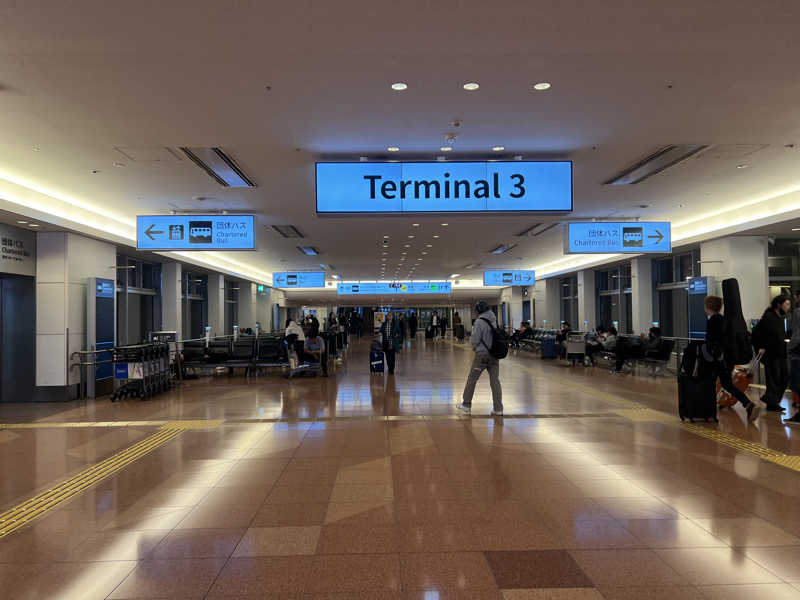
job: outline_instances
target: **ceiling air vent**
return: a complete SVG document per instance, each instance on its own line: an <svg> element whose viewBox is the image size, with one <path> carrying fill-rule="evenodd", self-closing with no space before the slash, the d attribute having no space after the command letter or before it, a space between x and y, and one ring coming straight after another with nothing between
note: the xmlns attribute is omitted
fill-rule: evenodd
<svg viewBox="0 0 800 600"><path fill-rule="evenodd" d="M297 246L298 251L302 254L310 256L314 256L320 254L319 250L317 248L309 246Z"/></svg>
<svg viewBox="0 0 800 600"><path fill-rule="evenodd" d="M516 237L524 237L531 236L533 235L533 231L538 227L542 225L542 223L537 223L523 231L517 234L516 233Z"/></svg>
<svg viewBox="0 0 800 600"><path fill-rule="evenodd" d="M708 148L708 145L692 144L666 146L618 174L604 183L608 185L620 185L635 184L664 171Z"/></svg>
<svg viewBox="0 0 800 600"><path fill-rule="evenodd" d="M511 244L507 245L503 244L489 251L493 254L497 254L498 255L503 254L509 251L514 248L517 244Z"/></svg>
<svg viewBox="0 0 800 600"><path fill-rule="evenodd" d="M202 169L223 187L256 187L256 185L227 154L219 148L189 147L180 147L185 155Z"/></svg>
<svg viewBox="0 0 800 600"><path fill-rule="evenodd" d="M534 237L539 236L556 227L560 224L559 222L555 222L531 235Z"/></svg>
<svg viewBox="0 0 800 600"><path fill-rule="evenodd" d="M304 238L303 234L293 225L272 225L273 229L284 238Z"/></svg>

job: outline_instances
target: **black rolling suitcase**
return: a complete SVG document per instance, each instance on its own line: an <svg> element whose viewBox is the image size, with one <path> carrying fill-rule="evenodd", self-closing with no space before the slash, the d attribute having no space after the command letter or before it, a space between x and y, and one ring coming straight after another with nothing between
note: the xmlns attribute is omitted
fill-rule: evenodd
<svg viewBox="0 0 800 600"><path fill-rule="evenodd" d="M370 373L384 373L384 354L382 350L376 349L372 349L370 352Z"/></svg>
<svg viewBox="0 0 800 600"><path fill-rule="evenodd" d="M716 378L709 372L708 365L704 363L700 349L703 341L692 341L684 352L678 374L678 405L679 415L682 421L687 419L692 423L696 418L705 420L712 419L717 422Z"/></svg>
<svg viewBox="0 0 800 600"><path fill-rule="evenodd" d="M433 339L435 330L433 326L430 326L426 328L425 333L425 338L428 339Z"/></svg>

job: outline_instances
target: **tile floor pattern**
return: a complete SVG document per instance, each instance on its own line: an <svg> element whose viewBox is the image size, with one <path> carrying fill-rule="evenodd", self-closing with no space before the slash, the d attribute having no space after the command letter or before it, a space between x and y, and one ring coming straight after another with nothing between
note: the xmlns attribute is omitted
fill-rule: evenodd
<svg viewBox="0 0 800 600"><path fill-rule="evenodd" d="M260 378L248 386L239 377L198 380L162 399L140 403L75 403L58 409L2 406L3 419L124 420L155 418L256 418L260 415L407 414L409 420L245 423L188 431L25 528L0 540L0 596L14 599L367 598L562 600L800 598L800 474L664 423L609 416L491 420L413 419L413 415L449 415L458 381L467 373L468 353L441 343L404 352L395 383L365 379L360 367L365 349L357 347L333 379L290 382ZM14 505L34 492L153 433L153 427L0 430L0 510ZM581 389L556 385L567 374L590 391L586 378L595 377L595 388L663 410L675 400L668 382L608 377L514 356L502 366L508 406L532 412L608 413L612 403ZM745 432L725 414L719 427L798 455L796 438L767 421L760 432ZM481 381L475 407L488 406L488 383Z"/></svg>

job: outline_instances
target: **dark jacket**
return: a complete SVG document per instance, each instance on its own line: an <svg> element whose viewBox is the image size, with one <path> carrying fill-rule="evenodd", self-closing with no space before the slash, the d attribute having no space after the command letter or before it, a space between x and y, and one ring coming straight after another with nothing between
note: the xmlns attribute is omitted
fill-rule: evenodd
<svg viewBox="0 0 800 600"><path fill-rule="evenodd" d="M717 313L708 318L705 341L703 345L703 350L704 358L708 361L720 361L723 359L724 347L724 317Z"/></svg>
<svg viewBox="0 0 800 600"><path fill-rule="evenodd" d="M785 339L786 335L785 322L785 317L778 315L774 309L770 308L765 311L754 332L753 341L754 346L758 349L765 349L765 359L776 359L785 358L787 354Z"/></svg>
<svg viewBox="0 0 800 600"><path fill-rule="evenodd" d="M397 351L402 348L402 334L397 320L392 319L391 324L388 319L385 319L380 329L382 344L384 351L391 349Z"/></svg>

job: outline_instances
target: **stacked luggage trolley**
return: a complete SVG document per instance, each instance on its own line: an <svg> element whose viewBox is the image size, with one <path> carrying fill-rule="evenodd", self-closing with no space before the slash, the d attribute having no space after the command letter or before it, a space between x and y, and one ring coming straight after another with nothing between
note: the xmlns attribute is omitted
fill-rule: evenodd
<svg viewBox="0 0 800 600"><path fill-rule="evenodd" d="M172 388L174 372L171 367L170 358L170 348L168 343L157 342L147 344L120 346L114 348L112 352L112 359L114 367L114 390L111 397L112 402L129 397L145 399Z"/></svg>

